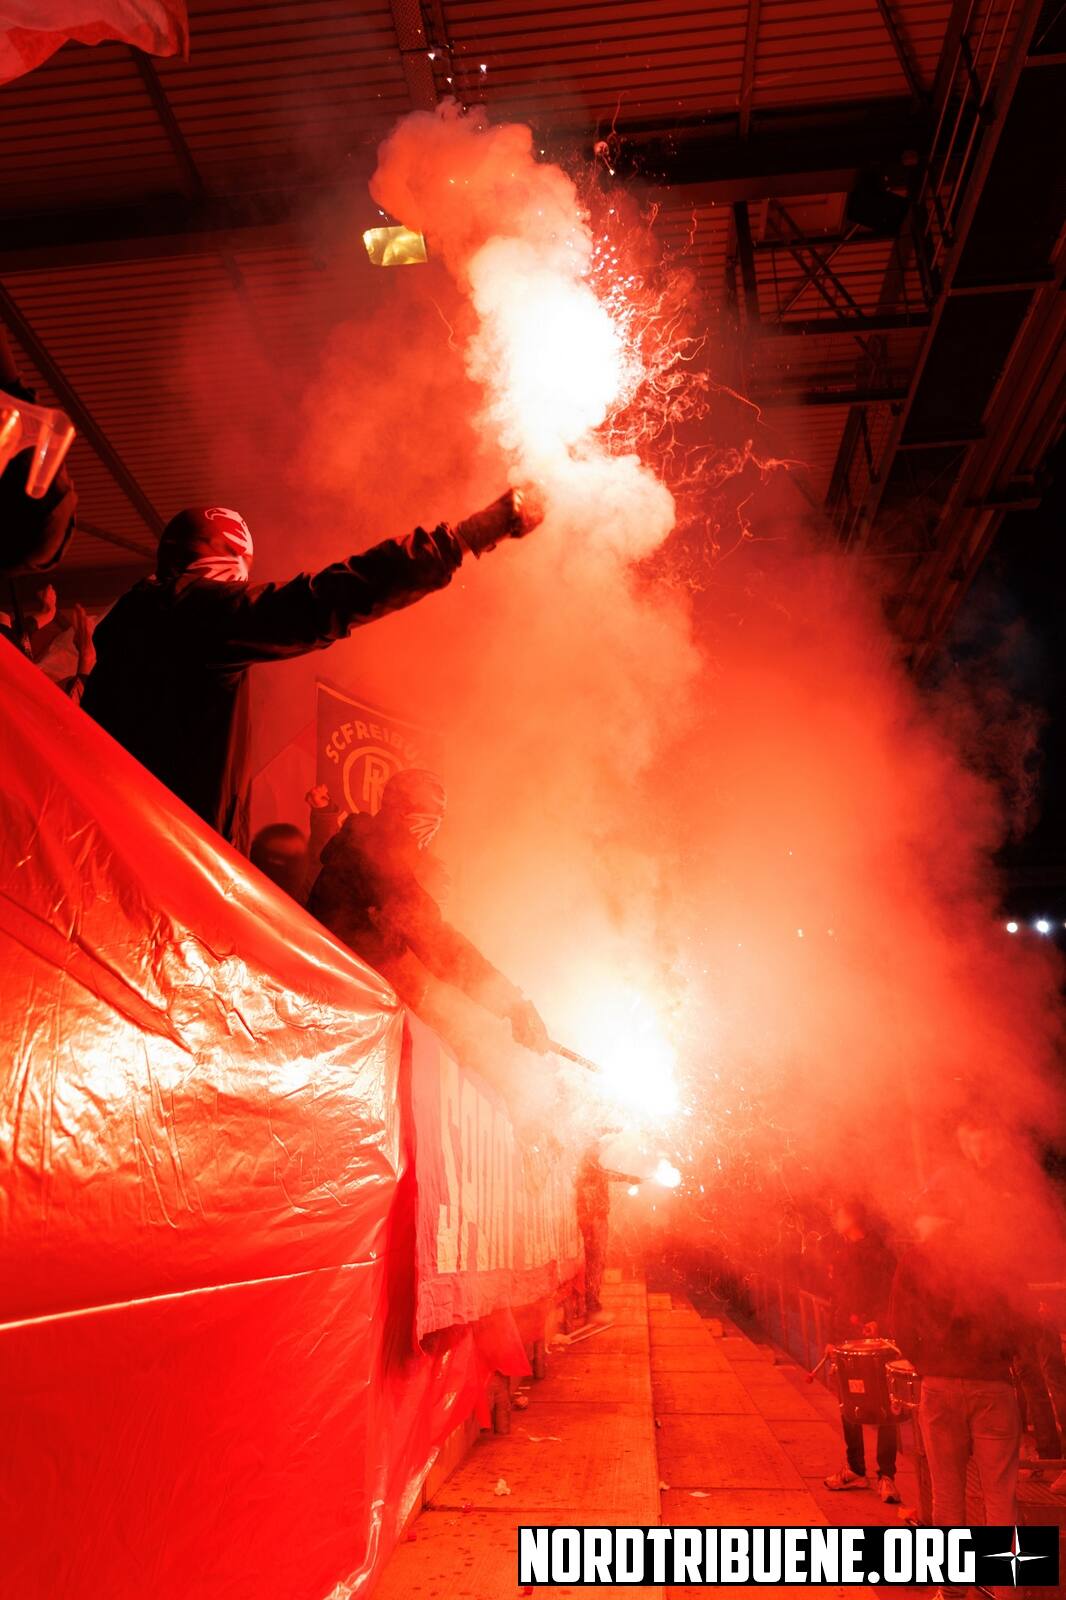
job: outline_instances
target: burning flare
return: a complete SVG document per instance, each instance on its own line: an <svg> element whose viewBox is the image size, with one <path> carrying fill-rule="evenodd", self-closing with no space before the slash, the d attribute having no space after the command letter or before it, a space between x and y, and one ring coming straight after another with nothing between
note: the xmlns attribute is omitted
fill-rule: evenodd
<svg viewBox="0 0 1066 1600"><path fill-rule="evenodd" d="M640 558L661 544L675 524L670 492L634 454L615 453L598 430L637 393L645 373L618 280L606 284L591 226L571 180L555 165L534 160L531 129L519 124L489 125L480 109L466 114L447 103L434 113L416 112L402 121L382 147L370 191L379 205L422 234L469 297L480 323L465 349L466 368L486 392L483 422L508 459L515 484L532 481L541 486L548 515L544 538L560 535L598 544L605 540L626 559Z"/></svg>
<svg viewBox="0 0 1066 1600"><path fill-rule="evenodd" d="M669 1162L666 1158L661 1158L658 1162L653 1174L653 1181L665 1188L672 1189L676 1188L680 1185L682 1176L680 1170Z"/></svg>
<svg viewBox="0 0 1066 1600"><path fill-rule="evenodd" d="M587 976L581 990L585 1002L575 1031L601 1069L592 1086L599 1096L630 1112L630 1126L635 1119L658 1125L678 1112L679 1098L675 1077L676 1052L655 1009L640 993L607 979L598 985Z"/></svg>
<svg viewBox="0 0 1066 1600"><path fill-rule="evenodd" d="M382 147L371 190L380 207L426 238L432 256L443 262L476 312L477 325L463 349L467 371L483 387L482 431L498 444L515 484L536 483L547 515L529 560L565 561L572 575L578 563L612 608L633 607L627 568L659 546L674 527L673 496L610 425L641 391L647 376L641 352L640 309L614 247L597 240L572 180L556 165L535 160L529 127L511 124L491 126L480 109L467 114L448 103L434 113L416 112L403 119ZM603 927L592 961L528 984L568 1041L603 1065L594 1091L640 1118L660 1121L677 1111L674 1051L655 1008L644 996L655 992L655 980L626 934ZM650 617L638 627L655 626L649 649L664 649L671 677L685 677L690 660ZM627 674L620 672L618 693L626 694ZM597 856L596 840L586 841L590 860Z"/></svg>

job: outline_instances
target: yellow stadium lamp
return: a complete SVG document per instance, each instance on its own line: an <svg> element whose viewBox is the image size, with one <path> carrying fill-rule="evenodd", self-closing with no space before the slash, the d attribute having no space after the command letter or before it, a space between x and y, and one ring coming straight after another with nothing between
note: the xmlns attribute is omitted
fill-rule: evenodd
<svg viewBox="0 0 1066 1600"><path fill-rule="evenodd" d="M427 263L427 254L425 240L422 234L400 225L370 228L364 231L363 240L371 263L376 266L387 267Z"/></svg>

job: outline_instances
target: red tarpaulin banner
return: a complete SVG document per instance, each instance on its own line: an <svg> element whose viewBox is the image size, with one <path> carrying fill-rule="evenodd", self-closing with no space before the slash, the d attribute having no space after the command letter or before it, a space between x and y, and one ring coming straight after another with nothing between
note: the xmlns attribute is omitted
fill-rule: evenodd
<svg viewBox="0 0 1066 1600"><path fill-rule="evenodd" d="M459 1065L431 1031L412 1019L415 1043L412 1096L417 1156L418 1334L487 1316L503 1308L528 1305L547 1297L578 1274L582 1258L576 1215L573 1164L562 1152L519 1136L503 1099L481 1077Z"/></svg>
<svg viewBox="0 0 1066 1600"><path fill-rule="evenodd" d="M188 21L186 0L5 0L0 11L0 86L34 69L69 41L91 46L112 40L134 46L154 56L188 55Z"/></svg>
<svg viewBox="0 0 1066 1600"><path fill-rule="evenodd" d="M399 1111L410 1083L427 1083L440 1062L429 1033L411 1034L390 988L212 833L6 642L0 640L0 1329L0 1591L29 1600L343 1600L365 1592L387 1555L443 1437L471 1411L492 1368L522 1369L509 1316L443 1331L415 1344L416 1184L410 1163L411 1119Z"/></svg>

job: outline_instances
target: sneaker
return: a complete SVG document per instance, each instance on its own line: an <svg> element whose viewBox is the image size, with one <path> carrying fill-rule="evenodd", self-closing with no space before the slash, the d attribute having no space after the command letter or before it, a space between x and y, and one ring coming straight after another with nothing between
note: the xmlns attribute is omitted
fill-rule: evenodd
<svg viewBox="0 0 1066 1600"><path fill-rule="evenodd" d="M825 1487L833 1491L866 1489L870 1486L867 1476L854 1473L846 1467L839 1472L824 1478Z"/></svg>
<svg viewBox="0 0 1066 1600"><path fill-rule="evenodd" d="M878 1479L878 1493L881 1501L887 1504L899 1504L901 1498L896 1485L894 1477L881 1474Z"/></svg>

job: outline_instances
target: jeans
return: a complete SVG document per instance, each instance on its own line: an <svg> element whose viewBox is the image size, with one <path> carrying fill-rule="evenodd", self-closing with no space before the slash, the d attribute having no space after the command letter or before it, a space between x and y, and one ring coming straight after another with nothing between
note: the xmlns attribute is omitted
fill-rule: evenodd
<svg viewBox="0 0 1066 1600"><path fill-rule="evenodd" d="M1017 1518L1016 1487L1021 1430L1019 1406L1011 1383L928 1377L922 1380L919 1420L932 1486L932 1521L935 1526L968 1526L966 1510L966 1476L970 1458L975 1462L984 1503L984 1524L1013 1526ZM967 1593L963 1589L944 1586L945 1600L952 1600Z"/></svg>
<svg viewBox="0 0 1066 1600"><path fill-rule="evenodd" d="M877 1431L877 1471L879 1476L895 1477L899 1437L898 1425L893 1422L879 1424ZM864 1431L862 1423L841 1418L848 1466L851 1471L861 1476L866 1476Z"/></svg>
<svg viewBox="0 0 1066 1600"><path fill-rule="evenodd" d="M580 1217L579 1224L583 1239L585 1256L585 1310L588 1317L602 1310L600 1295L604 1272L608 1239L608 1221L607 1216L597 1216Z"/></svg>

